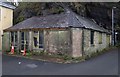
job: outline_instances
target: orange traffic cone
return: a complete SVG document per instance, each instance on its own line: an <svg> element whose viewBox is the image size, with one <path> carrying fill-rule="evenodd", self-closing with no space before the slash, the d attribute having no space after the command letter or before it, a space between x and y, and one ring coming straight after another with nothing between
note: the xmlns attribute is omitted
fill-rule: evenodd
<svg viewBox="0 0 120 77"><path fill-rule="evenodd" d="M10 54L14 54L14 45L13 47L12 45Z"/></svg>
<svg viewBox="0 0 120 77"><path fill-rule="evenodd" d="M26 54L26 49L24 47L24 51L22 55L25 56Z"/></svg>

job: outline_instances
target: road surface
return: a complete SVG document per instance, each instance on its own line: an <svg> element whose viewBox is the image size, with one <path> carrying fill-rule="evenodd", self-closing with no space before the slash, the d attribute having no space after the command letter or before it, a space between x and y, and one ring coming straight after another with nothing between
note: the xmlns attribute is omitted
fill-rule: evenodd
<svg viewBox="0 0 120 77"><path fill-rule="evenodd" d="M2 71L3 75L118 75L118 50L116 49L117 50L113 50L108 52L104 54L89 60L84 62L79 63L67 64L63 64L48 62L41 61L28 59L16 57L14 57L3 55L2 60L3 58L3 67L2 65L3 69Z"/></svg>

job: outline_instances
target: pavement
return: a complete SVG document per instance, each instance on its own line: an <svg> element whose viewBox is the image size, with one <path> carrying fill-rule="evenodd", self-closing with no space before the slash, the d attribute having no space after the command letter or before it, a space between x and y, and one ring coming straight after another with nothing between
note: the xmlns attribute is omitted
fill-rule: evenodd
<svg viewBox="0 0 120 77"><path fill-rule="evenodd" d="M91 59L83 62L77 63L67 64L63 64L48 62L41 61L28 59L24 58L9 56L3 55L2 58L2 74L5 75L118 75L118 50L116 49L114 50L112 50L104 54Z"/></svg>
<svg viewBox="0 0 120 77"><path fill-rule="evenodd" d="M2 74L2 52L0 50L0 77Z"/></svg>

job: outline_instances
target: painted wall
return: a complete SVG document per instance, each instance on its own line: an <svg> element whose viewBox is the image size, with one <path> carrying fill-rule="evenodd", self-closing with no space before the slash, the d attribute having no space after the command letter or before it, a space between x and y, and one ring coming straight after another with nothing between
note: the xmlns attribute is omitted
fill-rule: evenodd
<svg viewBox="0 0 120 77"><path fill-rule="evenodd" d="M3 30L12 26L13 24L13 11L14 10L3 7L0 6L1 13L0 14L1 14L0 17L1 17L0 24L0 51L2 48L2 40Z"/></svg>

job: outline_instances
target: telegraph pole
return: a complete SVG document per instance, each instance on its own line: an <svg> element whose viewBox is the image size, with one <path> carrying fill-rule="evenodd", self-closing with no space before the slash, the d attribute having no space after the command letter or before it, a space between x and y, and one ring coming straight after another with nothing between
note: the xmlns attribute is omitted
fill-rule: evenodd
<svg viewBox="0 0 120 77"><path fill-rule="evenodd" d="M112 7L112 44L114 47L115 43L115 39L114 26L114 9L117 7Z"/></svg>

